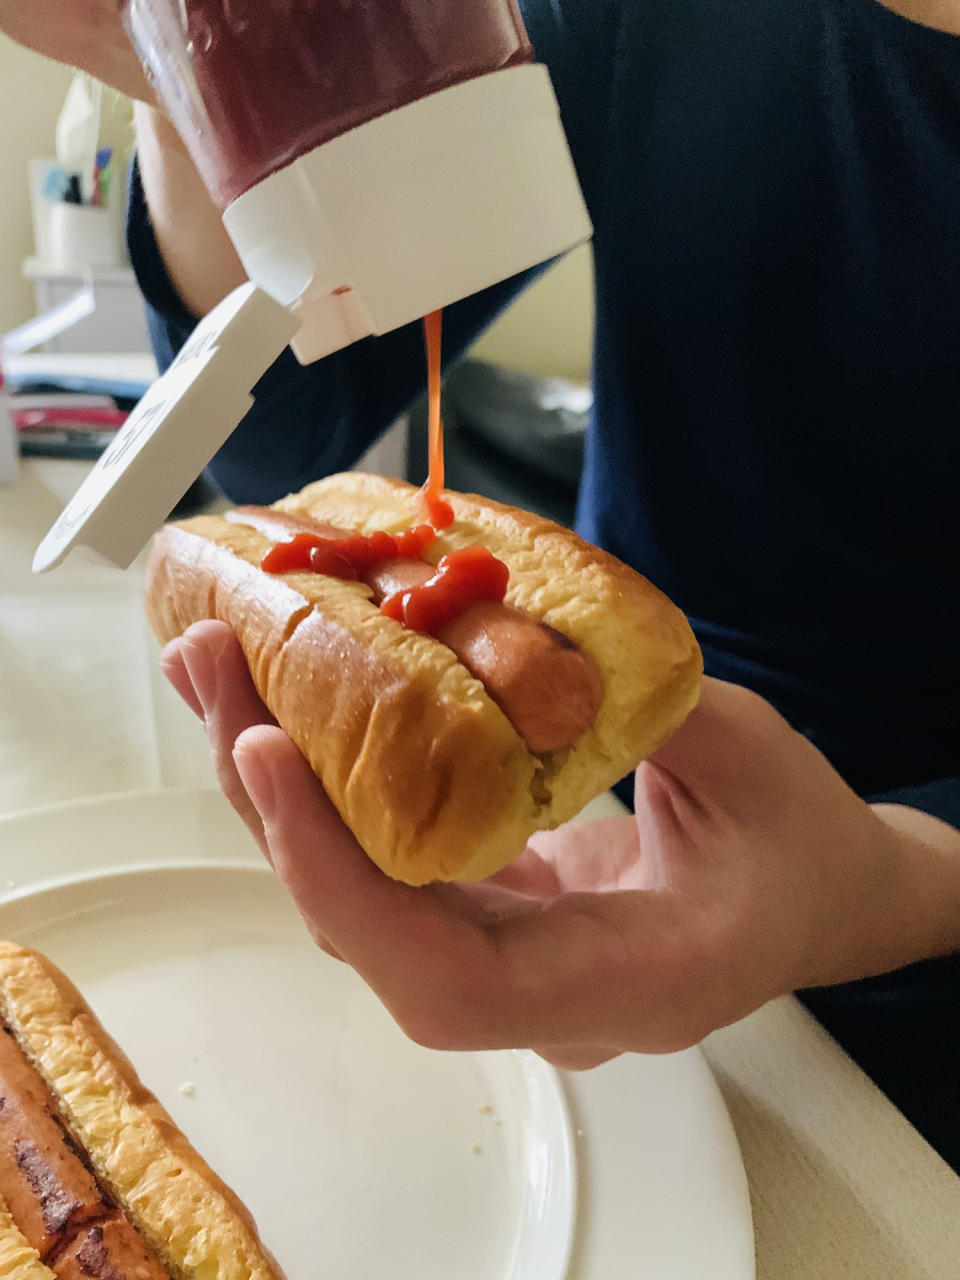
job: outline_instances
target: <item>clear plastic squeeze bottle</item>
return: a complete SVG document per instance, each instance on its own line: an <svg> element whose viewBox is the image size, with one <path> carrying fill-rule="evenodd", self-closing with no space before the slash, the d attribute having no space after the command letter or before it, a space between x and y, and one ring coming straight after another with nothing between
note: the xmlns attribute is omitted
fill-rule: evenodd
<svg viewBox="0 0 960 1280"><path fill-rule="evenodd" d="M293 344L299 359L308 363L367 335L394 329L571 248L592 233L546 70L536 63L515 0L127 0L124 20L159 99L190 151L253 283L294 312L301 326Z"/></svg>

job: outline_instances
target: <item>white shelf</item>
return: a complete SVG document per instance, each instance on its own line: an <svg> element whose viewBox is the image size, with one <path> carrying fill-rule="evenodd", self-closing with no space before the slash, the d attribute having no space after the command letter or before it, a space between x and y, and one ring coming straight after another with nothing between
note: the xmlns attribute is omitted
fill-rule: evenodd
<svg viewBox="0 0 960 1280"><path fill-rule="evenodd" d="M25 260L22 266L22 273L25 278L32 281L81 282L91 277L95 283L136 286L134 274L130 266L105 267L94 267L87 270L65 267L58 264L45 262L38 258L32 257Z"/></svg>
<svg viewBox="0 0 960 1280"><path fill-rule="evenodd" d="M83 269L59 266L35 256L24 260L21 273L33 284L38 314L43 314L64 302L88 282L92 284L96 307L94 312L48 343L44 349L50 353L90 354L113 353L148 355L151 349L143 301L132 269L128 266Z"/></svg>
<svg viewBox="0 0 960 1280"><path fill-rule="evenodd" d="M153 356L148 354L102 352L98 353L33 353L7 357L4 363L4 371L11 379L24 380L49 378L54 379L64 378L86 380L146 389L157 378L157 367Z"/></svg>

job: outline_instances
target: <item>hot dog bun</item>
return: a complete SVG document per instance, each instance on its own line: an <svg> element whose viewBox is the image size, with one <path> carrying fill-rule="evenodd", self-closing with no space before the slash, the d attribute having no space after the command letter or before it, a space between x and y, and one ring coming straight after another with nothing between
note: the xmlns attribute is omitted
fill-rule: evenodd
<svg viewBox="0 0 960 1280"><path fill-rule="evenodd" d="M48 959L18 944L0 941L0 1018L56 1102L76 1144L82 1149L99 1183L175 1280L284 1280L281 1271L262 1245L249 1212L200 1157L155 1098L144 1087L126 1056L108 1035L75 987ZM49 1280L53 1273L26 1239L5 1204L0 1201L0 1279ZM88 1273L114 1275L111 1270Z"/></svg>
<svg viewBox="0 0 960 1280"><path fill-rule="evenodd" d="M54 1273L43 1264L36 1250L32 1248L19 1230L0 1198L0 1280L55 1280Z"/></svg>
<svg viewBox="0 0 960 1280"><path fill-rule="evenodd" d="M510 571L506 601L560 632L596 662L603 677L603 702L591 725L569 749L535 755L480 684L445 645L381 615L364 584L304 572L270 575L258 567L272 541L257 530L210 515L165 527L156 537L149 562L146 598L148 617L160 642L166 642L200 619L221 618L236 630L261 699L307 757L343 818L370 857L390 876L411 884L487 878L518 855L533 832L554 827L574 817L588 801L628 773L678 727L697 701L702 667L699 649L685 617L663 594L633 570L550 521L479 497L446 493L456 519L424 556L434 564L448 551L480 544L506 563ZM350 473L327 478L276 504L274 508L365 534L380 530L396 533L418 522L413 486L383 477Z"/></svg>

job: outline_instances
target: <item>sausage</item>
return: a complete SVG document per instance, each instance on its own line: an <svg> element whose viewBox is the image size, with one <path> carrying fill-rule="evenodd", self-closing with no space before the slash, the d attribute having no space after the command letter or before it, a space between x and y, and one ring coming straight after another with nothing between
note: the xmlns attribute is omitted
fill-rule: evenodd
<svg viewBox="0 0 960 1280"><path fill-rule="evenodd" d="M153 635L165 645L202 620L222 619L234 629L258 694L305 757L366 855L388 876L407 884L480 882L512 862L534 832L556 828L657 749L684 720L699 698L704 661L683 611L633 568L544 517L470 494L445 493L455 524L439 537L422 524L423 493L404 481L355 471L318 480L269 511L286 517L263 537L239 526L256 524L256 513L206 515L165 525L155 536L145 574L145 605ZM375 572L400 555L439 563L429 582L373 603ZM471 603L486 600L520 605L523 615L472 615L443 639L458 646L464 661L432 638ZM310 530L327 521L348 531L347 537L324 540ZM555 665L542 683L530 673L546 649ZM464 663L488 679L506 714ZM537 755L511 723L511 717L529 732ZM537 623L558 626L576 646ZM516 657L518 672L505 673L508 656ZM553 724L554 712L575 722Z"/></svg>
<svg viewBox="0 0 960 1280"><path fill-rule="evenodd" d="M107 1208L94 1178L58 1120L56 1102L10 1032L4 1027L0 1035L0 1196L29 1244L44 1258L64 1244L78 1228L104 1215Z"/></svg>
<svg viewBox="0 0 960 1280"><path fill-rule="evenodd" d="M478 679L534 754L542 754L570 747L595 720L604 696L603 680L596 663L566 636L515 607L491 601L477 601L436 632L436 639L451 649L459 661ZM268 537L283 541L300 532L314 533L321 537L344 538L346 532L297 514L244 506L227 514L227 519L250 526ZM404 556L379 562L363 576L378 606L388 596L423 584L435 574L432 565Z"/></svg>
<svg viewBox="0 0 960 1280"><path fill-rule="evenodd" d="M348 532L317 521L306 515L284 512L264 507L249 505L235 508L224 513L224 518L230 522L253 528L267 537L281 542L298 533L306 532L313 533L320 537L337 539L348 537Z"/></svg>
<svg viewBox="0 0 960 1280"><path fill-rule="evenodd" d="M426 562L405 557L397 557L379 562L365 577L365 582L372 588L374 600L378 605L389 596L423 584L435 574L434 568Z"/></svg>
<svg viewBox="0 0 960 1280"><path fill-rule="evenodd" d="M212 1280L226 1276L255 1280L284 1280L282 1272L263 1247L248 1211L206 1164L144 1085L76 988L48 959L18 943L0 942L0 1277L77 1280ZM17 1147L31 1151L30 1163L17 1158ZM155 996L147 987L141 997L149 1003Z"/></svg>
<svg viewBox="0 0 960 1280"><path fill-rule="evenodd" d="M60 1280L169 1280L168 1274L133 1226L108 1202L61 1121L55 1100L11 1033L5 1026L0 1034L0 1196L23 1237Z"/></svg>
<svg viewBox="0 0 960 1280"><path fill-rule="evenodd" d="M82 1229L66 1249L49 1265L59 1280L169 1280L168 1274L133 1226L116 1209L103 1221Z"/></svg>
<svg viewBox="0 0 960 1280"><path fill-rule="evenodd" d="M597 665L563 634L512 606L489 601L477 601L436 632L436 638L453 651L459 661L479 680L535 755L568 748L594 721L603 699L603 681ZM402 557L378 564L364 579L373 590L377 605L387 596L422 584L434 574L431 565Z"/></svg>

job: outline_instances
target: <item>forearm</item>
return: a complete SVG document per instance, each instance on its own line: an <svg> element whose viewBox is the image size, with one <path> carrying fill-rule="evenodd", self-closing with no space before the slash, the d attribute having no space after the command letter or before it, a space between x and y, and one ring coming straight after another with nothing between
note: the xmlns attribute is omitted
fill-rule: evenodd
<svg viewBox="0 0 960 1280"><path fill-rule="evenodd" d="M953 34L960 34L960 13L955 0L879 0L884 6L915 22Z"/></svg>
<svg viewBox="0 0 960 1280"><path fill-rule="evenodd" d="M844 853L840 858L829 857L832 868L818 909L814 913L813 928L799 987L824 987L888 974L912 964L960 952L960 831L919 809L887 802L868 805L861 803L861 813L832 845Z"/></svg>
<svg viewBox="0 0 960 1280"><path fill-rule="evenodd" d="M175 129L156 109L137 103L135 118L138 156L141 178L157 244L172 282L187 308L199 319L247 277L222 223L221 217Z"/></svg>
<svg viewBox="0 0 960 1280"><path fill-rule="evenodd" d="M785 819L785 827L794 831L793 863L803 867L801 880L789 900L790 918L800 929L800 949L793 973L786 974L791 989L828 987L892 973L915 963L960 953L960 826L955 826L960 796L960 779L950 777L864 799L854 794L812 748L804 753L817 780L815 803L808 808L808 800ZM790 860L786 850L779 850L776 863L786 877ZM802 773L803 755L797 753L793 768Z"/></svg>
<svg viewBox="0 0 960 1280"><path fill-rule="evenodd" d="M960 951L960 831L926 812L899 804L879 803L870 806L886 829L893 833L898 865L898 904L890 920L891 931L897 931L903 953L900 963L904 964Z"/></svg>

